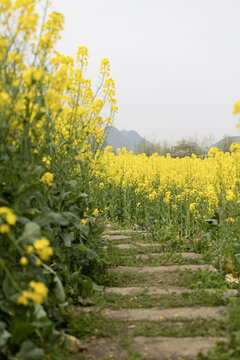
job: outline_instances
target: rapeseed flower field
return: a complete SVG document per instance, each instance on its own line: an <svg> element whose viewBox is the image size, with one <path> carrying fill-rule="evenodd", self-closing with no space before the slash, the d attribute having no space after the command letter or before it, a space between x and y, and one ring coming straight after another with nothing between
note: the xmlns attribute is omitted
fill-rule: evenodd
<svg viewBox="0 0 240 360"><path fill-rule="evenodd" d="M144 154L135 155L123 149L114 154L110 146L106 149L95 171L95 179L92 186L100 208L105 209L105 214L113 220L125 223L136 223L140 228L151 230L160 241L170 237L174 237L181 242L188 237L194 244L194 239L201 237L202 241L194 246L203 248L212 247L211 252L216 254L216 260L223 268L225 260L230 256L236 267L239 271L239 264L234 255L240 251L238 246L240 218L239 206L240 202L239 186L240 172L240 147L239 143L232 143L229 152L224 153L215 147L210 148L205 159L199 158L194 154L190 157L178 158L171 158L170 153L166 157L155 154L149 157ZM215 239L211 239L214 233ZM211 226L214 231L210 231ZM209 241L206 236L210 236Z"/></svg>
<svg viewBox="0 0 240 360"><path fill-rule="evenodd" d="M106 248L109 242L103 233L105 219L147 230L154 239L170 250L198 250L211 256L212 262L232 279L240 277L240 213L239 209L240 145L236 143L231 145L229 152L225 153L212 147L204 160L194 155L180 159L154 154L149 157L144 154L136 155L123 149L114 154L109 146L103 151L105 132L113 122L118 109L115 93L115 83L110 74L110 60L104 57L99 66L99 85L96 89L86 74L89 56L87 47L79 45L74 58L54 51L63 29L64 16L57 12L48 13L48 1L34 0L0 0L0 19L1 23L0 46L0 279L0 359L45 359L52 344L62 344L65 340L64 330L73 318L72 309L90 302L89 298L96 289L103 289L96 284L110 264ZM234 105L234 113L240 113L240 101Z"/></svg>

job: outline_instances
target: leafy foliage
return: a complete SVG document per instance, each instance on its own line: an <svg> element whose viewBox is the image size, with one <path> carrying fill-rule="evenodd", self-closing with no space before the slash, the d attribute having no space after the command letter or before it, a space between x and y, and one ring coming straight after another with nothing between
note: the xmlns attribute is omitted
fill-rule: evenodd
<svg viewBox="0 0 240 360"><path fill-rule="evenodd" d="M69 316L68 309L71 304L84 304L97 286L94 282L107 266L107 258L105 249L106 241L102 236L103 228L103 218L95 206L89 187L92 171L98 158L103 141L105 129L112 121L117 110L114 81L110 77L110 64L108 59L103 59L100 65L98 90L94 93L90 80L85 78L88 59L88 48L80 46L74 59L54 51L54 47L63 28L63 15L56 12L47 15L47 5L42 4L43 13L39 13L38 0L14 1L3 0L0 5L1 33L0 40L0 192L0 344L3 357L34 360L43 358L45 344L58 341Z"/></svg>

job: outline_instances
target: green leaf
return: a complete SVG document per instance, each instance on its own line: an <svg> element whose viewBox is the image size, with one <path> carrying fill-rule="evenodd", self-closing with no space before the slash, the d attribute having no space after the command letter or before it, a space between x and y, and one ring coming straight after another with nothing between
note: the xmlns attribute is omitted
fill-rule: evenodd
<svg viewBox="0 0 240 360"><path fill-rule="evenodd" d="M5 199L1 198L0 199L0 204L3 205L9 206L9 204Z"/></svg>
<svg viewBox="0 0 240 360"><path fill-rule="evenodd" d="M24 140L24 159L30 162L31 160L31 139L28 135L28 137L25 137Z"/></svg>
<svg viewBox="0 0 240 360"><path fill-rule="evenodd" d="M17 318L15 318L11 332L12 336L11 341L12 344L17 344L21 343L24 339L27 339L28 337L34 330L31 324L30 323Z"/></svg>
<svg viewBox="0 0 240 360"><path fill-rule="evenodd" d="M81 295L85 298L90 296L93 290L93 280L92 282L91 278L84 278L86 279L82 279L80 283L81 285Z"/></svg>
<svg viewBox="0 0 240 360"><path fill-rule="evenodd" d="M10 302L15 300L16 302L17 298L16 300L15 298L17 294L15 289L12 285L11 281L9 280L7 276L5 276L5 277L2 284L2 289L5 296Z"/></svg>
<svg viewBox="0 0 240 360"><path fill-rule="evenodd" d="M73 187L76 187L77 185L77 181L75 180L71 180L67 182Z"/></svg>
<svg viewBox="0 0 240 360"><path fill-rule="evenodd" d="M65 226L69 224L69 220L64 216L62 214L51 211L45 211L41 217L38 222L41 225L45 224L43 225L51 224L51 223L60 225Z"/></svg>
<svg viewBox="0 0 240 360"><path fill-rule="evenodd" d="M69 220L72 223L76 223L74 222L80 223L81 219L75 214L71 212L64 211L62 214L63 214L65 218Z"/></svg>
<svg viewBox="0 0 240 360"><path fill-rule="evenodd" d="M38 304L34 304L34 316L36 319L40 319L48 317L47 316L47 315L42 305Z"/></svg>
<svg viewBox="0 0 240 360"><path fill-rule="evenodd" d="M74 232L69 232L71 233L64 234L63 237L64 243L66 247L71 247L71 244L74 240Z"/></svg>
<svg viewBox="0 0 240 360"><path fill-rule="evenodd" d="M40 227L37 223L33 222L30 222L25 225L23 233L17 241L20 242L21 242L27 245L29 244L33 244L35 240L39 239L42 237Z"/></svg>
<svg viewBox="0 0 240 360"><path fill-rule="evenodd" d="M35 117L35 120L40 120L45 114L45 112L41 112L41 111L37 113Z"/></svg>
<svg viewBox="0 0 240 360"><path fill-rule="evenodd" d="M219 223L219 221L217 219L213 218L209 219L205 219L205 222L211 225L218 225Z"/></svg>
<svg viewBox="0 0 240 360"><path fill-rule="evenodd" d="M240 264L240 253L238 254L236 254L235 257L238 263Z"/></svg>
<svg viewBox="0 0 240 360"><path fill-rule="evenodd" d="M97 258L98 257L97 253L93 250L88 248L86 248L86 258L89 260L93 260Z"/></svg>
<svg viewBox="0 0 240 360"><path fill-rule="evenodd" d="M102 292L103 292L104 288L104 286L96 284L97 283L93 282L93 291Z"/></svg>
<svg viewBox="0 0 240 360"><path fill-rule="evenodd" d="M52 326L52 323L47 316L47 315L42 305L36 304L34 304L34 316L35 320L31 323L32 326L36 328L47 328Z"/></svg>
<svg viewBox="0 0 240 360"><path fill-rule="evenodd" d="M4 346L4 344L5 346L8 340L11 336L9 332L4 328L6 328L6 324L5 323L0 321L0 347Z"/></svg>
<svg viewBox="0 0 240 360"><path fill-rule="evenodd" d="M26 341L22 343L20 350L16 355L16 359L17 358L20 360L42 360L44 357L44 351L41 349L36 347L35 344L30 341Z"/></svg>
<svg viewBox="0 0 240 360"><path fill-rule="evenodd" d="M55 276L53 280L55 284L54 290L53 291L57 299L60 303L64 303L65 302L65 298L66 298L64 289L61 281L58 276Z"/></svg>

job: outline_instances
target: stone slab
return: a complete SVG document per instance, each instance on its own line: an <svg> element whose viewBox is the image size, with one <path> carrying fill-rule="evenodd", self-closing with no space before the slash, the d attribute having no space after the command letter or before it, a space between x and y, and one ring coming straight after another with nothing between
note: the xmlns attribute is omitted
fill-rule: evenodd
<svg viewBox="0 0 240 360"><path fill-rule="evenodd" d="M117 230L109 230L104 233L111 235L122 234L128 234L143 233L145 234L147 232L146 230L142 230L126 229L121 229Z"/></svg>
<svg viewBox="0 0 240 360"><path fill-rule="evenodd" d="M226 341L225 339L218 337L214 338L206 337L183 338L163 337L146 337L140 336L134 338L131 346L138 352L139 352L144 360L187 360L191 360L196 358L199 352L202 352L205 356L209 350L219 341Z"/></svg>
<svg viewBox="0 0 240 360"><path fill-rule="evenodd" d="M146 289L143 287L110 287L103 290L107 293L112 293L120 295L133 295L138 294L144 291Z"/></svg>
<svg viewBox="0 0 240 360"><path fill-rule="evenodd" d="M152 321L156 321L173 318L185 318L189 319L206 318L212 318L221 319L226 307L221 306L215 307L205 307L186 307L163 309L153 308L143 309L145 308L137 309L125 309L117 310L107 309L103 309L101 313L103 317L108 318L119 318L124 320L137 321L141 320Z"/></svg>
<svg viewBox="0 0 240 360"><path fill-rule="evenodd" d="M120 346L120 341L119 339L109 338L97 338L99 339L81 340L81 343L85 346L86 350L83 354L87 357L86 358L92 359L96 359L100 358L109 359L113 358L118 359L124 358L126 359L128 355L128 352Z"/></svg>
<svg viewBox="0 0 240 360"><path fill-rule="evenodd" d="M106 238L111 241L114 240L126 240L126 239L130 240L131 238L129 236L123 235L119 234L121 235L111 235Z"/></svg>
<svg viewBox="0 0 240 360"><path fill-rule="evenodd" d="M120 249L125 249L136 248L137 246L146 247L156 247L161 246L161 244L153 243L138 243L134 245L132 244L117 244L115 245L114 243L114 246Z"/></svg>
<svg viewBox="0 0 240 360"><path fill-rule="evenodd" d="M188 252L184 252L182 253L156 253L144 254L140 254L135 257L138 259L147 260L152 257L160 257L166 255L170 256L173 255L173 256L175 255L180 256L186 259L195 260L201 259L203 255L191 252L187 253Z"/></svg>
<svg viewBox="0 0 240 360"><path fill-rule="evenodd" d="M117 245L113 245L116 247L120 249L132 249L137 247L131 244L119 244Z"/></svg>
<svg viewBox="0 0 240 360"><path fill-rule="evenodd" d="M176 271L189 270L194 270L192 271L201 270L208 270L213 272L217 272L217 270L211 265L205 264L207 265L181 265L161 266L152 266L136 267L120 266L113 269L109 269L108 271L128 272L141 273L160 273Z"/></svg>
<svg viewBox="0 0 240 360"><path fill-rule="evenodd" d="M136 245L144 247L152 247L161 246L161 244L157 243L139 243Z"/></svg>
<svg viewBox="0 0 240 360"><path fill-rule="evenodd" d="M230 289L222 291L214 289L190 289L185 287L171 286L167 285L169 286L161 287L151 287L147 288L143 287L110 287L105 289L106 294L107 293L112 293L122 295L134 295L139 294L145 290L148 290L148 294L151 295L167 295L175 293L177 294L186 293L190 293L198 291L204 291L213 293L217 293L223 295L224 297L237 296L238 292L238 290L234 289Z"/></svg>
<svg viewBox="0 0 240 360"><path fill-rule="evenodd" d="M187 360L191 360L196 358L199 352L201 352L205 355L219 341L226 341L226 339L219 337L189 337L185 338L167 337L149 337L140 336L132 338L131 347L132 348L139 352L143 360L178 360L182 359ZM93 339L81 341L86 349L83 354L90 359L98 359L100 358L109 359L113 358L118 359L128 359L128 352L120 346L120 339L97 338L91 338Z"/></svg>

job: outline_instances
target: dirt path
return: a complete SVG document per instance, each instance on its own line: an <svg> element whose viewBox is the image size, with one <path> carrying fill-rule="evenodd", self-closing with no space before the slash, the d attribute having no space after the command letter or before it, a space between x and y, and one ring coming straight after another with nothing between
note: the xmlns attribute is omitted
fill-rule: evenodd
<svg viewBox="0 0 240 360"><path fill-rule="evenodd" d="M230 289L220 290L216 287L217 279L221 276L211 264L206 264L200 254L192 253L163 253L159 247L149 241L145 233L136 232L129 230L109 230L111 244L109 249L113 263L118 265L109 269L108 287L106 287L104 293L98 295L95 301L95 305L85 308L84 312L89 316L97 313L98 319L102 319L99 326L104 326L104 331L96 329L96 336L92 336L82 344L88 349L85 354L86 359L159 360L189 360L197 359L199 352L205 354L219 341L227 341L227 334L224 328L224 320L225 305L229 296L235 296L238 291ZM102 331L103 336L98 335Z"/></svg>

